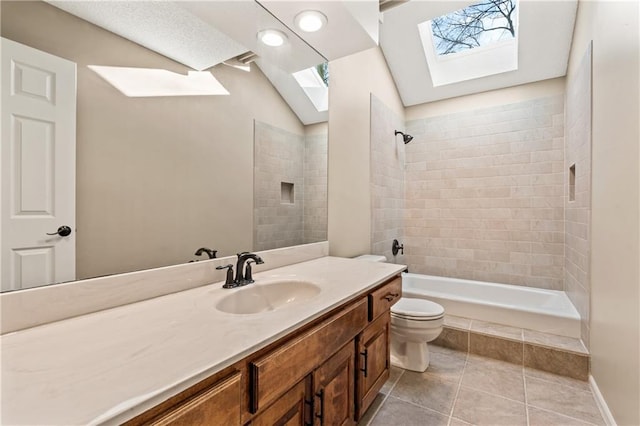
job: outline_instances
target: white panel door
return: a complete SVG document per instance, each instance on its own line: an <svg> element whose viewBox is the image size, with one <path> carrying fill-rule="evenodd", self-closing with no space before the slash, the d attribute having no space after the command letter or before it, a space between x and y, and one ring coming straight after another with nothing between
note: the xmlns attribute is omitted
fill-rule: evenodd
<svg viewBox="0 0 640 426"><path fill-rule="evenodd" d="M1 104L0 197L1 201L0 272L2 291L21 289L75 279L75 156L76 102L76 64L72 62L9 40L1 38ZM68 226L72 232L67 236L53 235L61 226Z"/></svg>

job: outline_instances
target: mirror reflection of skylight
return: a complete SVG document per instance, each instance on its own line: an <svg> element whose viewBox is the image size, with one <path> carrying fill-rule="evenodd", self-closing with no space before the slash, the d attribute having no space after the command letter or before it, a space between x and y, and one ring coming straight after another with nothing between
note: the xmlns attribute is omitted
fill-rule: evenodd
<svg viewBox="0 0 640 426"><path fill-rule="evenodd" d="M328 68L328 64L324 63L317 66L313 67L294 73L293 76L305 93L316 109L316 110L320 112L328 110L328 83L329 79Z"/></svg>
<svg viewBox="0 0 640 426"><path fill-rule="evenodd" d="M127 97L153 97L176 96L196 96L229 95L229 93L209 71L190 71L185 75L161 69L138 68L90 65L88 67Z"/></svg>
<svg viewBox="0 0 640 426"><path fill-rule="evenodd" d="M417 24L434 87L516 70L518 66L517 56L518 48L517 38L518 14L517 0L486 0L442 16Z"/></svg>

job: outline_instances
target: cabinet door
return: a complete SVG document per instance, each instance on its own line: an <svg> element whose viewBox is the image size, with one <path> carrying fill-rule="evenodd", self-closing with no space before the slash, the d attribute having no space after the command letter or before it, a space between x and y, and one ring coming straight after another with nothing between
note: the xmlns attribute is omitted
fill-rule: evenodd
<svg viewBox="0 0 640 426"><path fill-rule="evenodd" d="M362 299L328 318L310 329L269 352L258 357L248 364L251 384L250 399L250 413L256 413L264 407L271 405L277 398L305 377L334 354L338 352L348 342L352 342L355 338L367 324L367 299Z"/></svg>
<svg viewBox="0 0 640 426"><path fill-rule="evenodd" d="M355 425L355 394L354 390L355 368L355 348L354 341L351 341L321 366L313 373L315 397L314 410L314 425Z"/></svg>
<svg viewBox="0 0 640 426"><path fill-rule="evenodd" d="M311 375L309 375L279 398L270 406L252 420L250 424L253 426L270 426L274 425L281 426L302 426L311 424L311 408L312 404L311 381Z"/></svg>
<svg viewBox="0 0 640 426"><path fill-rule="evenodd" d="M364 330L359 337L358 342L358 372L357 401L358 403L357 418L360 419L374 400L377 394L389 377L390 359L390 312L388 311L381 315Z"/></svg>
<svg viewBox="0 0 640 426"><path fill-rule="evenodd" d="M154 426L169 426L222 425L240 425L241 374L237 373L202 392L173 408L156 420L150 423Z"/></svg>

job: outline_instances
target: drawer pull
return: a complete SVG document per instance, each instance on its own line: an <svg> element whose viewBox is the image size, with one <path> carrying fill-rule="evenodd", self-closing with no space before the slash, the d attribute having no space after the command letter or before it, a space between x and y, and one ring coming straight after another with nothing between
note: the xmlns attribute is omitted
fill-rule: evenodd
<svg viewBox="0 0 640 426"><path fill-rule="evenodd" d="M397 293L388 293L388 294L384 296L384 299L388 300L386 301L391 301L400 295Z"/></svg>
<svg viewBox="0 0 640 426"><path fill-rule="evenodd" d="M365 379L367 377L368 359L368 349L365 349L364 352L359 353L364 357L364 368L361 368L360 371L362 371L364 374Z"/></svg>
<svg viewBox="0 0 640 426"><path fill-rule="evenodd" d="M319 398L320 401L319 406L320 412L315 414L315 418L316 417L320 420L320 424L323 424L324 408L324 389L321 389L314 395Z"/></svg>

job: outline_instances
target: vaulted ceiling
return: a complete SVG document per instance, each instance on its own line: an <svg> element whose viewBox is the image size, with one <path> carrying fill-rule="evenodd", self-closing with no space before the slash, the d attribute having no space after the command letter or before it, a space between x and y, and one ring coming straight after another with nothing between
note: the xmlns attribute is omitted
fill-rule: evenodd
<svg viewBox="0 0 640 426"><path fill-rule="evenodd" d="M51 4L196 70L205 70L224 62L228 63L245 52L253 52L255 62L279 91L304 124L327 121L327 111L317 111L291 73L380 45L403 102L407 106L541 80L565 75L578 0L549 1L519 0L518 69L500 74L434 87L418 30L418 24L469 5L473 1L447 0L380 1L375 0L341 1L292 0L172 1L65 1L49 0ZM305 10L319 10L327 17L326 29L313 33L304 33L294 25L295 16ZM256 33L266 28L280 30L287 36L288 42L279 48L266 47L257 40Z"/></svg>

